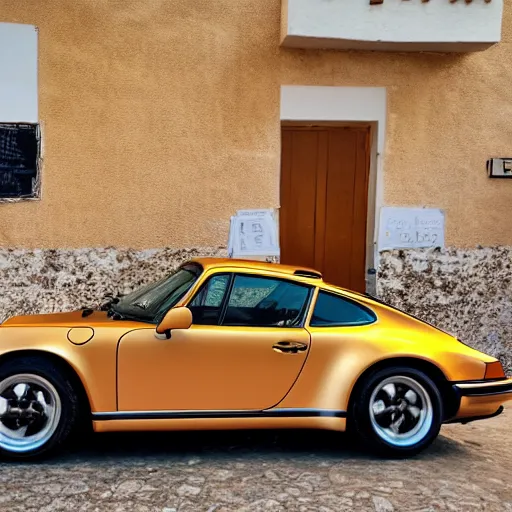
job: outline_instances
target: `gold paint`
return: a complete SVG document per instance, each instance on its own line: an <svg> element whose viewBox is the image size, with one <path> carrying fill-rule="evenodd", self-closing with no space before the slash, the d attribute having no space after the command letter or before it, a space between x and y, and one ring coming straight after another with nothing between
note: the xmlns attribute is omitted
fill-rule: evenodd
<svg viewBox="0 0 512 512"><path fill-rule="evenodd" d="M23 350L37 350L58 355L68 362L83 382L93 413L119 411L206 410L257 410L274 408L348 410L350 394L362 373L376 363L389 358L408 357L432 363L452 382L484 379L486 364L497 360L462 344L454 338L363 296L328 285L321 280L293 276L294 267L256 262L215 259L199 260L205 270L192 291L176 307L185 306L203 281L216 272L242 272L266 276L277 276L339 293L365 304L376 312L379 321L369 326L322 328L311 328L308 321L303 329L225 327L221 326L193 326L189 329L173 331L170 339L155 338L156 326L138 322L113 320L102 311L83 318L79 312L14 317L0 325L0 356ZM345 422L335 418L255 418L187 420L112 420L94 425L97 430L191 428L256 428L305 427L345 429ZM459 413L468 416L488 411L494 412L500 404L512 400L512 393L463 399ZM292 355L278 353L271 349L274 342L284 340L306 343L310 349ZM70 343L68 339L83 340L80 334L94 329L94 338L80 347ZM488 384L499 388L500 382Z"/></svg>
<svg viewBox="0 0 512 512"><path fill-rule="evenodd" d="M82 345L86 343L91 340L94 335L94 330L89 327L74 327L68 331L67 337L70 342L76 345Z"/></svg>
<svg viewBox="0 0 512 512"><path fill-rule="evenodd" d="M158 326L156 330L158 334L163 334L167 331L173 329L188 329L192 324L192 314L190 310L186 308L175 308L167 312L167 313Z"/></svg>
<svg viewBox="0 0 512 512"><path fill-rule="evenodd" d="M251 418L207 419L197 418L191 419L125 420L93 421L94 432L145 431L169 431L192 430L228 430L261 429L321 429L337 431L344 431L346 427L346 418L320 417L316 418Z"/></svg>

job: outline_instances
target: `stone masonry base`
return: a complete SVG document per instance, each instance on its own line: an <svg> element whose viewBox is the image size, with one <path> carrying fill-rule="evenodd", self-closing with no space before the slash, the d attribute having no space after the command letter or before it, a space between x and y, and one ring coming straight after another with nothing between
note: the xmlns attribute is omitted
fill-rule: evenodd
<svg viewBox="0 0 512 512"><path fill-rule="evenodd" d="M378 279L378 295L384 300L453 333L466 343L500 358L508 370L512 372L512 271L511 267L512 247L495 248L400 251L385 252L380 255ZM88 248L68 250L38 250L0 249L0 322L12 315L72 310L77 308L99 306L106 294L126 293L134 288L160 278L190 258L200 256L226 256L226 249L219 247L206 248L137 250L108 248Z"/></svg>

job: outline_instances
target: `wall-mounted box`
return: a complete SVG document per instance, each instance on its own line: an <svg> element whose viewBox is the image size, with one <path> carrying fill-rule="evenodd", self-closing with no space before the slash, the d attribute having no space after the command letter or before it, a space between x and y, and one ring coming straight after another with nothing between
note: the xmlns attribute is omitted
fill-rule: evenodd
<svg viewBox="0 0 512 512"><path fill-rule="evenodd" d="M490 178L512 178L512 157L508 158L493 158L487 161L487 170Z"/></svg>
<svg viewBox="0 0 512 512"><path fill-rule="evenodd" d="M430 0L381 0L377 3L366 0L282 0L281 35L281 45L287 47L324 49L398 51L468 52L485 50L500 41L503 10L503 0Z"/></svg>

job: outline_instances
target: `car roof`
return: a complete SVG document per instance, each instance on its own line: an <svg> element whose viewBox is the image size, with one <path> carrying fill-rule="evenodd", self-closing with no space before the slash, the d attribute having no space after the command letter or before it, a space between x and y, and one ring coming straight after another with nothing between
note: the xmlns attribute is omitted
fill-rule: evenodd
<svg viewBox="0 0 512 512"><path fill-rule="evenodd" d="M190 261L202 266L204 270L227 268L256 270L257 271L274 273L301 278L312 279L316 281L322 280L322 273L312 268L297 266L285 265L277 263L265 262L253 260L248 260L225 258L197 258Z"/></svg>

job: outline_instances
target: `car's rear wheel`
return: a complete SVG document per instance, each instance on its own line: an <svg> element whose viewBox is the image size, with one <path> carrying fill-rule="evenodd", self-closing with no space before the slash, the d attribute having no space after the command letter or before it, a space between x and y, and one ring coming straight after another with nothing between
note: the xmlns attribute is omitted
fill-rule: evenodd
<svg viewBox="0 0 512 512"><path fill-rule="evenodd" d="M40 457L55 449L67 440L77 421L79 410L79 402L72 384L66 373L44 358L36 357L27 357L13 360L0 364L0 453L10 458L25 459Z"/></svg>
<svg viewBox="0 0 512 512"><path fill-rule="evenodd" d="M412 456L428 447L438 437L443 415L443 408L441 396L435 382L423 372L412 368L402 367L382 369L370 375L362 384L353 402L352 413L353 427L359 436L376 451L386 456Z"/></svg>

